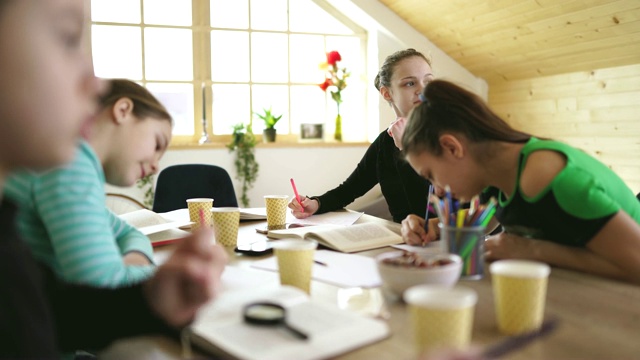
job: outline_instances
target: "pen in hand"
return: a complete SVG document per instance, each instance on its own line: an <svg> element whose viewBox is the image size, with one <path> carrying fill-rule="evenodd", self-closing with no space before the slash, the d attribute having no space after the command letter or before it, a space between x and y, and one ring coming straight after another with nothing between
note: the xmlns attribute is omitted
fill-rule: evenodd
<svg viewBox="0 0 640 360"><path fill-rule="evenodd" d="M427 203L426 207L425 218L424 229L426 234L428 234L429 230L429 220L430 197L433 192L433 186L431 183L429 186L429 189L427 197Z"/></svg>
<svg viewBox="0 0 640 360"><path fill-rule="evenodd" d="M301 201L300 197L298 192L293 178L290 178L290 180L295 196L298 203L301 207L303 207ZM303 210L304 212L304 207Z"/></svg>

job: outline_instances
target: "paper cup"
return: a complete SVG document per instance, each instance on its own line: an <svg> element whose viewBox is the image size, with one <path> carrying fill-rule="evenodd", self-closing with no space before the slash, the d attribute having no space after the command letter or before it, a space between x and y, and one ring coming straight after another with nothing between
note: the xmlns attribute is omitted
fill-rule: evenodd
<svg viewBox="0 0 640 360"><path fill-rule="evenodd" d="M281 284L294 286L310 294L310 288L313 264L314 254L318 244L315 240L283 239L273 243L274 252L277 258L279 275Z"/></svg>
<svg viewBox="0 0 640 360"><path fill-rule="evenodd" d="M498 326L500 332L506 335L514 335L536 330L542 325L544 312L547 284L550 267L543 263L533 261L517 260L501 260L490 264L490 271L492 275L493 292Z"/></svg>
<svg viewBox="0 0 640 360"><path fill-rule="evenodd" d="M223 207L221 208L213 208L212 210L213 226L216 242L225 247L234 247L237 245L237 241L240 218L240 213L239 208L229 207Z"/></svg>
<svg viewBox="0 0 640 360"><path fill-rule="evenodd" d="M286 215L289 195L267 195L264 196L266 209L267 219L267 225L269 230L280 229L284 229L286 222Z"/></svg>
<svg viewBox="0 0 640 360"><path fill-rule="evenodd" d="M409 308L415 343L418 354L422 354L440 349L463 349L470 344L475 306L477 301L477 295L475 291L469 288L458 286L451 288L435 285L418 285L408 289L403 297Z"/></svg>
<svg viewBox="0 0 640 360"><path fill-rule="evenodd" d="M462 227L446 226L439 223L442 250L446 252L459 255L462 260L461 279L468 280L482 279L484 272L484 251L485 227L481 226L469 227Z"/></svg>
<svg viewBox="0 0 640 360"><path fill-rule="evenodd" d="M190 221L194 223L190 229L195 230L201 226L205 225L211 227L213 222L212 220L211 211L213 204L214 199L208 198L194 198L190 199L186 199L189 211ZM204 216L204 225L200 214L202 209Z"/></svg>

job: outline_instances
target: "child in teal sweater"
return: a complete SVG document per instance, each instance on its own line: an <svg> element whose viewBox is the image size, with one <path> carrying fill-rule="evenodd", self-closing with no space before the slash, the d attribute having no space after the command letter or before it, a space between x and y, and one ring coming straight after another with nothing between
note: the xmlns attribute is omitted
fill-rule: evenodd
<svg viewBox="0 0 640 360"><path fill-rule="evenodd" d="M109 211L105 206L105 182L118 186L132 186L136 180L158 171L158 161L166 149L171 138L171 117L162 105L143 87L131 81L115 79L110 81L110 90L100 100L101 108L86 141L80 141L74 161L66 166L41 174L23 172L10 177L4 187L5 195L19 205L18 226L21 235L30 246L35 257L52 268L57 275L66 281L104 287L115 287L136 283L150 276L154 271L152 247L147 237Z"/></svg>

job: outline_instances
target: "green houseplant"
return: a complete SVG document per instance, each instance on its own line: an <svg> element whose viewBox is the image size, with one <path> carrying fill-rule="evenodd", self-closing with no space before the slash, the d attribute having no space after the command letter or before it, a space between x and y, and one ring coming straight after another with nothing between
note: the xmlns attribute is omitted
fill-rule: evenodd
<svg viewBox="0 0 640 360"><path fill-rule="evenodd" d="M247 125L240 123L233 126L232 140L227 146L230 152L236 152L236 158L234 162L236 170L236 178L242 183L242 191L240 201L244 207L249 207L249 199L247 194L248 190L252 188L258 176L259 165L255 159L255 149L256 141L255 136L252 131L251 125Z"/></svg>
<svg viewBox="0 0 640 360"><path fill-rule="evenodd" d="M153 188L154 180L154 175L150 174L141 179L137 180L136 184L137 188L142 189L144 198L143 203L147 208L152 209L153 203L155 193Z"/></svg>
<svg viewBox="0 0 640 360"><path fill-rule="evenodd" d="M272 113L272 109L271 108L267 109L263 109L263 113L253 113L265 122L265 128L263 131L263 142L275 142L276 136L276 131L275 126L278 121L282 118L282 115L276 116Z"/></svg>

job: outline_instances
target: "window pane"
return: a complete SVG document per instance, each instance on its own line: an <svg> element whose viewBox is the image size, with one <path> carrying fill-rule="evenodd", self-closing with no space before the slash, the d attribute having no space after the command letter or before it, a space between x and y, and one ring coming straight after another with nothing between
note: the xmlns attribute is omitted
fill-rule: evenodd
<svg viewBox="0 0 640 360"><path fill-rule="evenodd" d="M332 34L341 34L348 35L353 34L353 31L317 5L311 0L297 0L289 2L290 7L289 11L290 31L297 32Z"/></svg>
<svg viewBox="0 0 640 360"><path fill-rule="evenodd" d="M288 124L289 120L288 113L289 104L288 103L288 86L284 85L254 85L252 88L253 112L263 114L265 109L272 109L272 113L276 116L282 115L282 117L275 126L278 134L289 134ZM265 128L264 121L254 114L253 117L253 129L256 133L260 133Z"/></svg>
<svg viewBox="0 0 640 360"><path fill-rule="evenodd" d="M235 0L231 1L227 0L210 0L210 22L212 27L222 28L243 29L247 29L249 24L248 19L249 10L248 7L248 0Z"/></svg>
<svg viewBox="0 0 640 360"><path fill-rule="evenodd" d="M287 34L261 33L251 33L251 60L252 82L269 82L284 83L288 82L288 64L287 57L288 51Z"/></svg>
<svg viewBox="0 0 640 360"><path fill-rule="evenodd" d="M339 62L340 68L347 67L348 71L352 71L352 77L349 79L353 79L353 75L355 75L354 70L362 69L364 66L360 64L361 54L361 46L360 39L356 37L337 37L327 36L326 40L327 52L334 50L339 51L342 60Z"/></svg>
<svg viewBox="0 0 640 360"><path fill-rule="evenodd" d="M125 78L135 80L142 80L142 55L141 32L139 27L123 26L92 25L92 48L94 68L95 72L98 77L111 78Z"/></svg>
<svg viewBox="0 0 640 360"><path fill-rule="evenodd" d="M192 0L144 0L144 22L147 24L171 25L184 26L192 26Z"/></svg>
<svg viewBox="0 0 640 360"><path fill-rule="evenodd" d="M173 135L190 135L194 134L194 105L193 84L148 83L147 87L167 109L174 120Z"/></svg>
<svg viewBox="0 0 640 360"><path fill-rule="evenodd" d="M233 84L229 85L219 84L214 84L212 88L213 92L213 133L217 135L220 134L231 134L233 125L240 123L248 124L251 118L250 107L250 99L249 86Z"/></svg>
<svg viewBox="0 0 640 360"><path fill-rule="evenodd" d="M290 65L291 82L298 83L322 83L324 80L324 71L319 68L319 64L326 60L324 48L324 37L312 35L290 35L290 54L291 58Z"/></svg>
<svg viewBox="0 0 640 360"><path fill-rule="evenodd" d="M92 21L103 22L111 22L137 24L140 24L141 20L140 9L140 0L91 0L91 17Z"/></svg>
<svg viewBox="0 0 640 360"><path fill-rule="evenodd" d="M340 113L342 117L343 141L362 141L367 139L367 132L366 127L367 121L365 113L363 109L365 109L366 93L365 88L363 83L355 81L351 81L348 87L341 93L343 101L340 105ZM329 117L327 119L329 127L325 126L331 133L335 130L336 103L329 97L327 101Z"/></svg>
<svg viewBox="0 0 640 360"><path fill-rule="evenodd" d="M188 81L193 79L193 63L192 34L192 30L182 29L145 28L145 74L147 79L154 80L184 80Z"/></svg>
<svg viewBox="0 0 640 360"><path fill-rule="evenodd" d="M258 30L268 30L287 31L287 0L251 0L251 28Z"/></svg>
<svg viewBox="0 0 640 360"><path fill-rule="evenodd" d="M298 134L300 130L300 123L325 123L326 116L326 102L324 92L316 85L308 86L291 86L291 120L292 133Z"/></svg>
<svg viewBox="0 0 640 360"><path fill-rule="evenodd" d="M249 82L249 41L248 33L239 31L214 31L211 32L211 72L213 81L234 82Z"/></svg>

